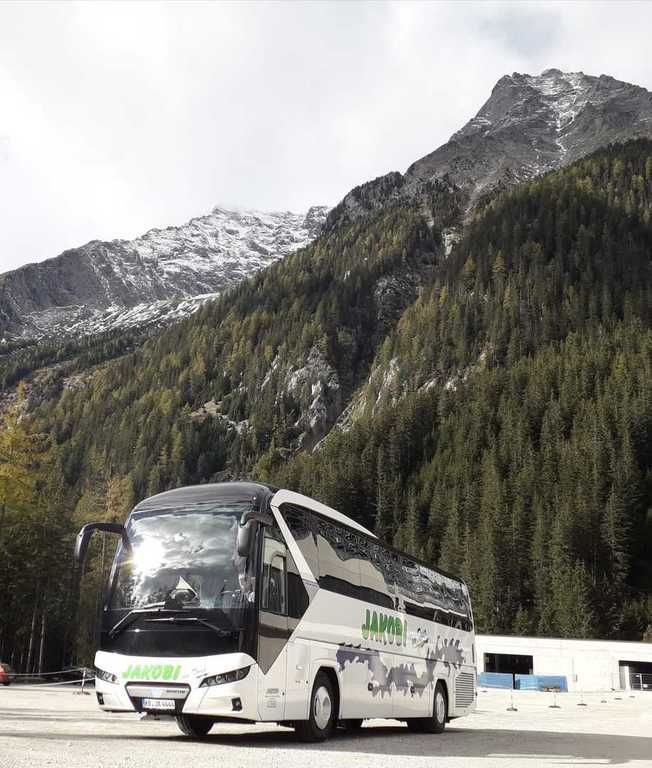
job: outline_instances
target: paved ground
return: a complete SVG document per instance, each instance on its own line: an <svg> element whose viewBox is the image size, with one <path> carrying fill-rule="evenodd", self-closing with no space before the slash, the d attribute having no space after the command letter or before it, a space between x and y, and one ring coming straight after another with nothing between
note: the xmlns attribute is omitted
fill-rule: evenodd
<svg viewBox="0 0 652 768"><path fill-rule="evenodd" d="M174 721L140 722L137 715L106 715L97 709L94 696L80 696L67 689L36 689L16 685L0 689L0 768L87 768L340 768L361 767L386 768L532 768L536 766L591 766L608 765L652 767L652 694L638 694L638 698L592 695L585 697L586 707L577 706L580 699L571 693L558 696L560 709L549 708L553 694L519 693L514 700L519 712L508 712L509 695L503 692L480 692L478 711L471 716L453 722L441 736L412 735L403 725L393 721L371 721L356 735L341 733L323 745L298 744L290 730L274 726L216 725L206 742L194 742L180 735Z"/></svg>

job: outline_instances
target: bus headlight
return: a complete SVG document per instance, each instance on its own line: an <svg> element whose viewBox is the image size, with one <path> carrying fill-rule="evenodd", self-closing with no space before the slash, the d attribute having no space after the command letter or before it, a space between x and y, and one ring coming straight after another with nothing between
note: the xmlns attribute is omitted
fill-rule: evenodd
<svg viewBox="0 0 652 768"><path fill-rule="evenodd" d="M95 677L105 682L116 684L118 680L117 676L96 667L95 672Z"/></svg>
<svg viewBox="0 0 652 768"><path fill-rule="evenodd" d="M199 687L205 687L231 683L244 679L247 675L250 669L250 666L247 667L224 673L217 674L206 678L201 682Z"/></svg>

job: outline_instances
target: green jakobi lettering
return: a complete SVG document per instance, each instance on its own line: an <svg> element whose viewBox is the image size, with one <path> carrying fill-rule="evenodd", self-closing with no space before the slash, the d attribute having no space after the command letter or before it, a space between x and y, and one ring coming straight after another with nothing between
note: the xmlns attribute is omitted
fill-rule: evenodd
<svg viewBox="0 0 652 768"><path fill-rule="evenodd" d="M379 617L379 633L378 640L383 642L383 644L387 644L387 640L385 634L387 630L388 626L389 617L385 614L381 613Z"/></svg>
<svg viewBox="0 0 652 768"><path fill-rule="evenodd" d="M366 608L366 612L365 623L362 625L361 630L363 639L368 639L370 630L370 610Z"/></svg>
<svg viewBox="0 0 652 768"><path fill-rule="evenodd" d="M396 619L394 623L396 645L400 647L403 643L402 621L400 619Z"/></svg>
<svg viewBox="0 0 652 768"><path fill-rule="evenodd" d="M157 680L161 678L166 681L177 680L181 672L181 665L162 665L130 665L122 674L123 679L142 680Z"/></svg>
<svg viewBox="0 0 652 768"><path fill-rule="evenodd" d="M369 609L365 609L365 620L361 627L361 635L364 640L374 640L378 642L393 644L400 646L405 645L407 637L407 620L403 621L402 619Z"/></svg>
<svg viewBox="0 0 652 768"><path fill-rule="evenodd" d="M370 627L370 639L378 641L378 616L375 610L372 615L372 619Z"/></svg>

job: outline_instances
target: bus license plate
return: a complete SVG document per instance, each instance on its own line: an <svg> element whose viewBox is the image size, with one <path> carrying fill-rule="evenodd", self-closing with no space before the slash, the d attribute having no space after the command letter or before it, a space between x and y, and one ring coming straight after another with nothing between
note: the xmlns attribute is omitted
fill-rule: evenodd
<svg viewBox="0 0 652 768"><path fill-rule="evenodd" d="M144 698L142 704L143 709L150 710L162 710L167 711L175 709L175 700L171 699L166 699Z"/></svg>

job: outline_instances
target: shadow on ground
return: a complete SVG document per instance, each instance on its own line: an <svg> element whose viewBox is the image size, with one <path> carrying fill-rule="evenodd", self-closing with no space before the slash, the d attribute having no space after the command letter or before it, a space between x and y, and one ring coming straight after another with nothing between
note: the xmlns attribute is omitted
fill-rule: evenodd
<svg viewBox="0 0 652 768"><path fill-rule="evenodd" d="M444 734L432 736L410 734L403 725L364 728L354 734L339 732L329 741L315 745L297 742L293 732L286 730L220 733L218 729L201 742L207 748L211 744L252 749L279 749L328 752L344 752L365 755L438 757L468 757L519 758L525 763L540 764L543 759L563 761L563 763L595 761L603 765L623 765L633 760L652 761L652 738L599 734L493 729L474 729L448 728ZM33 740L98 741L148 741L181 744L188 744L192 741L182 736L166 736L119 734L51 733L3 730L0 736Z"/></svg>

